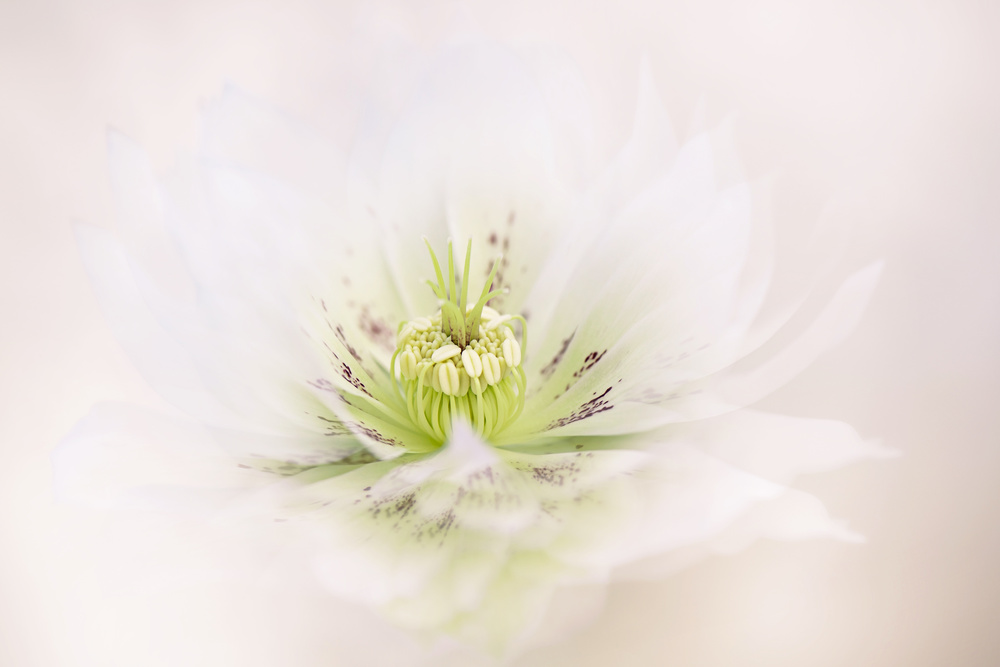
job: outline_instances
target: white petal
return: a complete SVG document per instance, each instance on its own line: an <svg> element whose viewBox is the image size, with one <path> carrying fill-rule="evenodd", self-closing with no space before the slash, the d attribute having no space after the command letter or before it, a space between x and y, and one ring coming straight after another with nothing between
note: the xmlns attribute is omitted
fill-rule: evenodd
<svg viewBox="0 0 1000 667"><path fill-rule="evenodd" d="M134 252L115 251L113 239L103 239L103 255L118 254L114 263L101 257L90 263L94 274L116 271L114 279L96 281L110 294L105 301L123 302L125 289L138 285L126 306L132 314L121 317L122 331L134 353L151 359L146 365L169 377L188 367L188 385L203 387L244 419L276 428L340 434L358 433L375 447L384 439L410 440L411 430L395 428L365 407L330 399L330 390L399 403L397 397L377 391L390 385L386 368L393 348L392 329L401 316L392 282L376 250L375 231L349 222L350 206L338 213L315 199L303 198L269 179L243 171L208 165L190 168L174 180L165 204L140 150L118 137L112 159L122 193L121 210L125 234ZM176 390L158 377L150 380L188 411L204 417L212 401L187 390ZM139 341L125 323L146 305L153 316ZM148 249L158 243L169 251L174 240L180 241L183 256L170 255L170 272L161 269L160 256ZM198 286L184 294L170 294L176 276Z"/></svg>
<svg viewBox="0 0 1000 667"><path fill-rule="evenodd" d="M573 226L546 260L546 265L525 305L540 331L548 330L548 321L573 275L586 252L592 248L596 237L614 225L618 213L642 192L650 188L670 170L678 156L672 126L655 88L648 62L644 61L640 70L638 99L630 138L595 184L583 193L582 200L573 211ZM689 172L697 176L697 169Z"/></svg>
<svg viewBox="0 0 1000 667"><path fill-rule="evenodd" d="M123 135L115 131L108 131L109 170L115 198L117 218L116 230L123 245L128 251L133 270L141 271L146 283L138 285L153 308L163 308L163 315L174 315L178 309L183 316L185 310L196 298L196 287L189 273L182 254L165 222L165 203L148 159L140 147Z"/></svg>
<svg viewBox="0 0 1000 667"><path fill-rule="evenodd" d="M860 537L829 517L821 503L812 496L765 480L738 469L675 440L645 443L642 448L655 456L653 462L640 473L645 483L643 513L634 523L634 531L619 541L616 561L624 566L617 576L631 577L663 574L715 553L730 553L744 548L758 538L789 540L822 538L859 541Z"/></svg>
<svg viewBox="0 0 1000 667"><path fill-rule="evenodd" d="M592 104L586 82L570 56L550 45L536 44L518 44L513 46L524 63L530 70L545 101L553 143L556 171L565 178L568 184L581 182L592 177L594 169L594 148Z"/></svg>
<svg viewBox="0 0 1000 667"><path fill-rule="evenodd" d="M263 263L265 273L240 282L229 275L212 284L214 292L203 289L200 307L182 317L147 278L145 293L136 288L133 276L146 276L110 233L82 225L77 230L81 250L109 320L136 365L158 392L186 412L212 423L233 428L259 428L300 438L325 433L337 438L360 431L371 443L379 444L371 435L390 428L339 400L326 401L331 386L321 381L341 378L322 365L322 360L296 322L298 316L269 291L285 277L278 271L273 281L262 280L270 264ZM253 307L240 293L253 294ZM410 440L395 430L389 437ZM256 280L264 283L255 291Z"/></svg>
<svg viewBox="0 0 1000 667"><path fill-rule="evenodd" d="M767 284L767 266L757 266L751 274L753 282L741 286L750 252L748 229L750 199L746 188L734 188L713 197L718 204L692 230L661 246L650 232L651 246L670 248L658 265L649 257L623 247L617 265L609 273L595 272L605 283L584 276L562 300L552 322L579 322L578 327L559 326L565 338L550 335L542 344L544 365L535 356L530 366L527 416L504 436L516 440L538 430L562 434L608 434L644 430L660 424L707 417L752 403L786 382L853 329L878 278L877 265L849 278L810 328L769 362L746 374L722 379L716 376L747 355L748 325L759 309L762 286ZM611 240L600 247L614 258L617 249ZM760 344L760 332L749 335ZM587 315L571 315L589 308ZM593 263L602 261L595 252Z"/></svg>
<svg viewBox="0 0 1000 667"><path fill-rule="evenodd" d="M531 279L521 280L521 270L535 271L564 217L558 209L558 181L554 179L553 143L545 98L522 61L506 49L480 44L463 44L444 51L432 65L417 95L401 115L388 142L378 179L380 205L378 213L387 235L389 258L412 316L431 313L435 306L433 296L423 284L431 269L421 239L425 235L437 252L444 248L448 234L453 236L461 254L468 237L474 240L473 284L485 278L496 254L505 253L508 263L504 270L505 283L521 296L511 295L512 305L525 294Z"/></svg>
<svg viewBox="0 0 1000 667"><path fill-rule="evenodd" d="M107 231L89 225L79 224L74 227L78 244L90 278L103 310L119 340L143 377L164 397L185 412L207 418L217 419L228 412L206 389L197 369L181 346L166 333L152 315L131 274L129 260L117 239Z"/></svg>
<svg viewBox="0 0 1000 667"><path fill-rule="evenodd" d="M246 314L252 320L260 317L262 306L274 303L270 310L281 319L291 319L296 327L303 321L335 316L337 326L343 327L353 346L386 367L395 345L395 327L403 318L402 307L379 251L375 231L353 220L350 211L330 208L318 201L302 197L272 181L254 175L221 168L207 168L202 171L213 213L210 224L217 230L207 240L212 244L210 265L198 267L204 288L221 290L218 307L227 311L248 302L252 309ZM189 246L204 242L204 229L198 229L189 237ZM255 321L249 335L268 329ZM237 319L228 326L241 329L250 324ZM232 242L234 236L241 239L240 245Z"/></svg>
<svg viewBox="0 0 1000 667"><path fill-rule="evenodd" d="M728 378L719 391L725 399L735 403L745 405L760 399L785 384L815 361L820 355L838 344L855 329L874 291L880 276L883 263L878 261L849 277L840 287L822 312L798 338L757 369L743 376Z"/></svg>
<svg viewBox="0 0 1000 667"><path fill-rule="evenodd" d="M203 426L165 417L150 410L124 404L97 405L60 444L54 453L55 484L57 495L62 499L101 508L154 509L209 509L232 500L240 494L259 485L270 476L241 464L241 460L223 451Z"/></svg>
<svg viewBox="0 0 1000 667"><path fill-rule="evenodd" d="M600 557L618 549L616 539L635 509L636 496L629 477L647 458L635 452L575 452L542 456L496 450L480 442L458 423L452 441L439 455L410 456L371 465L303 487L290 515L328 545L320 564L326 585L341 595L378 606L394 621L415 629L440 630L481 646L497 649L539 620L555 584L571 580L586 581L607 572L608 564Z"/></svg>
<svg viewBox="0 0 1000 667"><path fill-rule="evenodd" d="M233 294L234 283L248 291L252 281L239 282L241 267L230 265L228 273L216 267L214 275L227 274L224 289L191 272L210 244L206 239L187 239L168 218L173 202L164 199L142 152L123 136L109 135L112 176L116 187L122 243L98 230L81 226L77 231L81 249L106 312L121 340L155 389L187 412L224 424L232 411L257 422L303 392L296 386L314 375L306 370L311 361L289 355L302 345L289 343L289 336L301 337L287 317L274 317L276 297L267 293L255 293L257 321L233 318L231 313L247 312L246 299ZM294 423L302 421L298 404L290 409L279 408ZM272 393L262 406L254 392ZM224 361L240 351L244 354L230 365ZM225 264L226 254L220 254L212 265ZM252 379L254 375L266 377L264 381ZM202 224L208 237L213 232ZM258 317L266 311L271 317Z"/></svg>
<svg viewBox="0 0 1000 667"><path fill-rule="evenodd" d="M705 136L685 145L672 169L654 181L635 199L620 205L624 208L609 211L600 234L585 240L584 252L572 253L551 265L526 305L530 325L543 335L532 347L532 370L537 372L556 354L564 340L586 319L613 316L620 330L635 320L634 314L644 307L655 307L661 299L673 297L684 285L665 284L654 277L659 271L669 269L670 260L684 259L679 252L679 244L705 221L717 203L709 138ZM624 299L631 299L633 317L616 317ZM692 261L679 264L677 269L696 263Z"/></svg>
<svg viewBox="0 0 1000 667"><path fill-rule="evenodd" d="M331 143L302 123L228 83L220 98L207 103L201 117L200 156L213 162L265 174L300 192L332 202L343 198L347 168L346 156Z"/></svg>
<svg viewBox="0 0 1000 667"><path fill-rule="evenodd" d="M847 542L862 542L863 538L849 529L844 523L831 518L820 501L813 496L787 488L775 497L761 500L717 533L701 541L636 561L617 570L614 575L615 580L650 580L664 577L715 555L734 554L747 548L760 538L782 541L798 541L810 539L832 539Z"/></svg>
<svg viewBox="0 0 1000 667"><path fill-rule="evenodd" d="M722 417L674 427L665 432L671 436L688 439L704 451L753 474L778 483L788 483L800 474L829 471L864 459L895 457L896 452L860 437L854 429L846 423L829 420L798 418L743 409Z"/></svg>
<svg viewBox="0 0 1000 667"><path fill-rule="evenodd" d="M673 242L668 231L646 233L649 243L640 251L623 247L610 276L599 271L575 284L565 309L554 318L563 330L573 323L563 341L554 342L551 337L542 344L552 355L544 366L534 358L530 367L527 418L514 427L525 434L534 429L551 430L581 421L585 413L598 414L584 404L599 400L604 408L625 401L651 401L674 394L680 384L708 375L732 363L734 343L740 340L732 335L733 315L739 296L738 287L748 248L749 192L746 188L734 188L720 195L711 209L697 215L692 230L678 224ZM589 312L577 320L568 311L590 298ZM594 434L604 432L591 420L585 428ZM602 246L612 257L617 249L610 241ZM642 221L658 219L649 213L635 214ZM605 415L601 421L611 418L620 422L617 415ZM669 249L656 254L651 249Z"/></svg>
<svg viewBox="0 0 1000 667"><path fill-rule="evenodd" d="M641 446L646 452L581 450L541 455L491 449L458 424L453 440L439 454L401 457L333 476L303 474L283 501L290 518L325 545L318 567L327 586L336 593L375 606L403 627L448 633L467 643L499 650L541 620L552 593L558 586L602 582L617 568L634 564L674 567L715 552L741 548L756 538L795 539L810 537L857 538L831 519L814 498L749 474L680 442L640 438L624 442L623 446Z"/></svg>

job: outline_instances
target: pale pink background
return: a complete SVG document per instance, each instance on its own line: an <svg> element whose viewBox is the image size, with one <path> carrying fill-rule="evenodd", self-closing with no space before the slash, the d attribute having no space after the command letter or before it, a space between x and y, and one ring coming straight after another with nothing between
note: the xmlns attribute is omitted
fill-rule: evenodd
<svg viewBox="0 0 1000 667"><path fill-rule="evenodd" d="M905 456L800 481L870 540L862 547L831 543L759 544L740 556L714 559L661 583L616 586L601 622L571 641L526 655L516 665L629 665L814 667L935 666L985 667L1000 664L1000 354L1000 66L1000 11L992 3L921 0L668 0L626 3L505 1L464 4L495 35L557 41L577 59L600 103L598 118L620 136L635 93L639 57L648 52L669 106L683 127L701 97L711 121L737 112L737 138L751 174L777 172L775 216L787 227L811 225L825 205L836 219L857 225L845 268L884 256L887 268L870 310L853 338L767 402L768 407L804 415L841 418L903 452ZM89 575L93 565L53 537L81 519L52 502L48 456L53 445L94 402L111 398L157 404L104 325L70 234L73 218L110 226L114 214L106 173L104 127L114 125L143 144L161 168L194 142L199 101L215 95L226 78L340 138L349 137L351 117L332 105L353 64L349 41L358 15L356 2L180 0L2 0L0 6L0 263L3 324L0 333L0 665L367 665L365 653L338 645L326 630L338 621L317 602L314 612L290 596L233 586L125 597L109 595ZM428 42L444 31L449 4L421 0L408 26Z"/></svg>

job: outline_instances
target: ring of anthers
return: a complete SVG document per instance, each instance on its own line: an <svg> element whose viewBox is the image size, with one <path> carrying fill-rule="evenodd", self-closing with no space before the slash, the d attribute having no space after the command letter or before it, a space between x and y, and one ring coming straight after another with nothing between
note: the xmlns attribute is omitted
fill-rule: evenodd
<svg viewBox="0 0 1000 667"><path fill-rule="evenodd" d="M448 438L454 419L465 420L481 438L487 439L503 430L517 419L524 407L526 376L521 366L522 350L526 335L526 322L522 316L503 315L485 304L503 291L490 289L499 264L497 259L477 304L468 304L468 281L471 252L471 240L467 249L460 291L456 279L451 242L448 246L448 280L445 281L436 257L428 244L438 283L427 281L441 302L441 310L429 317L419 317L401 324L397 336L397 347L390 363L392 376L408 410L411 421L429 435L442 442ZM515 322L521 325L520 343L513 327Z"/></svg>

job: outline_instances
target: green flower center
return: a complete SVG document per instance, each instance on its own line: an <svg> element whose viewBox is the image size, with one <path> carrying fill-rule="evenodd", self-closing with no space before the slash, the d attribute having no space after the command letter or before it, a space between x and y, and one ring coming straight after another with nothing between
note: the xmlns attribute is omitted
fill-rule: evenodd
<svg viewBox="0 0 1000 667"><path fill-rule="evenodd" d="M429 317L422 317L400 324L396 349L391 362L391 372L413 423L434 438L443 442L449 436L454 419L465 419L481 437L488 439L514 422L524 408L526 377L521 367L522 349L526 335L526 323L523 317L500 314L485 304L503 291L490 289L499 265L498 258L476 304L468 304L469 273L471 256L471 239L466 252L460 288L456 278L452 244L448 244L448 272L446 281L433 250L428 246L438 283L427 282L442 303L439 311ZM512 326L520 322L521 338L520 343Z"/></svg>

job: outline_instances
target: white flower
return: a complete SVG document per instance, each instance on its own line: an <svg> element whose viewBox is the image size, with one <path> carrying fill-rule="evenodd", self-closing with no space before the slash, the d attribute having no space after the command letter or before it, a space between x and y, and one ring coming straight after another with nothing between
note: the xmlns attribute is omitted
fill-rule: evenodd
<svg viewBox="0 0 1000 667"><path fill-rule="evenodd" d="M741 409L788 379L852 328L877 277L877 266L848 279L812 327L774 359L737 378L727 370L772 337L808 292L808 284L777 317L758 318L772 272L768 226L755 212L753 190L723 166L735 162L723 131L701 133L678 149L647 70L643 72L632 135L610 163L593 170L587 97L577 75L556 56L472 41L452 44L431 61L400 108L370 102L350 152L338 152L285 117L230 89L205 111L202 153L159 182L136 146L116 134L110 140L112 174L120 212L117 234L81 225L78 238L95 286L122 342L150 383L192 420L162 419L126 405L99 406L63 445L57 468L65 493L103 506L184 505L241 523L248 516L303 544L321 584L340 596L371 606L402 627L498 651L531 634L557 590L641 571L669 571L707 553L733 550L758 537L857 539L811 497L783 486L796 475L886 453L841 423L782 417ZM435 273L424 239L445 267Z"/></svg>

